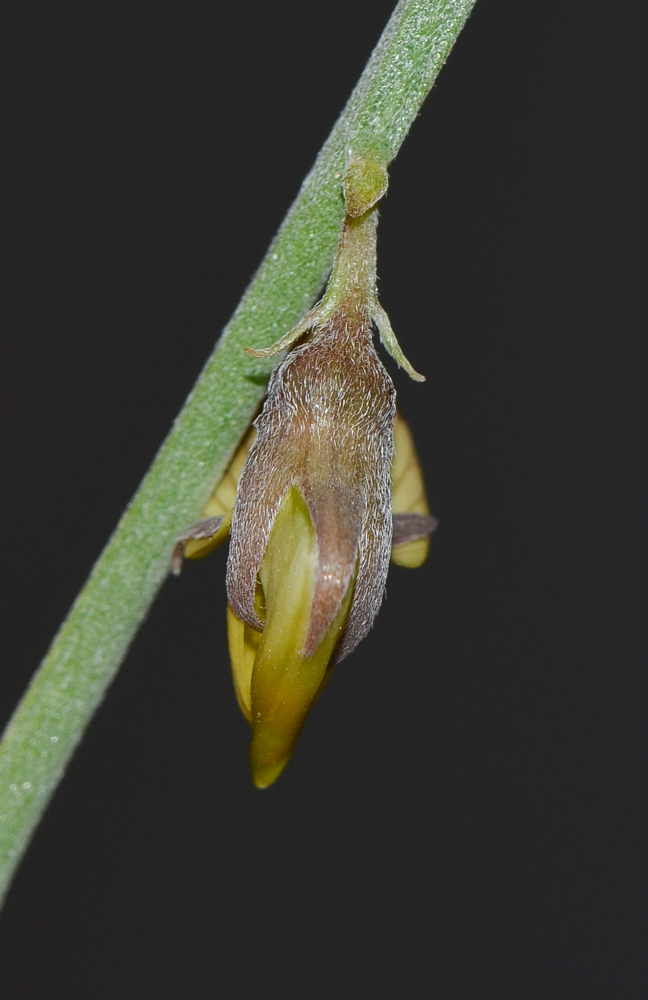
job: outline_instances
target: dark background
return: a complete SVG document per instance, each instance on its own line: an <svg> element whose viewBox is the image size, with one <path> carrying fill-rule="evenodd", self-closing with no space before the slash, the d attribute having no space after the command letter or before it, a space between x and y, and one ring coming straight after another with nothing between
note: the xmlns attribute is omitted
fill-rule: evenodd
<svg viewBox="0 0 648 1000"><path fill-rule="evenodd" d="M247 772L248 731L231 691L224 624L224 551L166 584L34 839L0 920L0 994L8 1000L283 998L644 998L648 995L646 774L648 731L646 648L646 295L648 8L642 2L481 0L393 168L380 233L381 296L408 357L429 379L422 387L395 373L401 404L420 445L432 507L441 522L429 562L421 571L391 570L386 603L369 638L340 669L307 724L290 766L274 789L254 791ZM102 3L40 1L3 6L1 201L3 263L0 410L3 479L0 698L4 723L165 434L346 99L391 11L391 0Z"/></svg>

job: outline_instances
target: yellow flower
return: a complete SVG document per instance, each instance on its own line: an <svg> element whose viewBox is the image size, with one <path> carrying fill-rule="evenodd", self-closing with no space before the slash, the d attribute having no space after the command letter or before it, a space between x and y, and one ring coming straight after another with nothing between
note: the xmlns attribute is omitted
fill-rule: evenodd
<svg viewBox="0 0 648 1000"><path fill-rule="evenodd" d="M420 471L408 429L399 418L396 425L398 450L394 458L395 389L373 346L372 325L375 321L399 361L417 377L402 355L375 295L375 214L347 222L329 285L322 302L274 350L284 348L306 337L273 372L262 413L256 421L256 435L243 463L239 455L204 513L209 517L180 539L173 558L176 570L183 555L198 557L220 540L230 526L231 536L227 575L229 644L237 699L253 730L250 757L253 780L259 788L272 784L286 765L308 713L329 678L332 667L352 651L370 629L383 598L390 555L403 565L418 566L427 556L428 534L437 524L429 515ZM232 510L232 483L241 468Z"/></svg>

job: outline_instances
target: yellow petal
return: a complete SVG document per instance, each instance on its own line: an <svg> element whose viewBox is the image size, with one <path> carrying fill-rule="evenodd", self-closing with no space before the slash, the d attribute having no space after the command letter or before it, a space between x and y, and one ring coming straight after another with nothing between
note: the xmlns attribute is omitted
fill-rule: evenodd
<svg viewBox="0 0 648 1000"><path fill-rule="evenodd" d="M317 563L317 539L308 508L299 489L293 486L288 492L276 517L259 575L266 603L265 623L251 675L251 708L253 736L250 752L250 761L254 783L262 789L273 783L287 764L307 715L326 682L328 664L347 619L352 597L353 581L349 586L334 620L314 654L306 659L302 653L309 627Z"/></svg>
<svg viewBox="0 0 648 1000"><path fill-rule="evenodd" d="M230 529L231 515L235 503L237 483L243 466L256 434L255 428L251 427L234 456L223 477L216 487L212 495L207 502L201 514L201 519L219 516L224 516L225 520L216 534L207 539L190 540L184 545L184 558L197 559L209 554L228 537Z"/></svg>
<svg viewBox="0 0 648 1000"><path fill-rule="evenodd" d="M392 495L393 513L398 514L403 513L430 514L422 473L413 439L407 423L397 410L394 426L394 437L395 449L392 464ZM424 562L428 554L430 541L429 536L392 547L391 562L410 568L416 568Z"/></svg>
<svg viewBox="0 0 648 1000"><path fill-rule="evenodd" d="M228 604L227 613L227 624L229 648L234 686L237 699L240 707L248 722L252 723L251 706L251 680L254 663L262 635L240 620Z"/></svg>

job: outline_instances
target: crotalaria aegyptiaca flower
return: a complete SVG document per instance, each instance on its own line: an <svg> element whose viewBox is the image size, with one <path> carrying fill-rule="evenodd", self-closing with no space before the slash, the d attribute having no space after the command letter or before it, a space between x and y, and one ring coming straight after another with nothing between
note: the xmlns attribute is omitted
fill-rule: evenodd
<svg viewBox="0 0 648 1000"><path fill-rule="evenodd" d="M328 680L332 667L355 649L371 627L383 598L390 555L403 565L420 565L427 555L428 536L437 524L428 511L421 475L409 431L400 417L397 422L398 452L394 451L395 389L372 343L375 323L387 348L415 379L421 379L404 358L376 295L375 247L377 214L373 209L357 219L347 218L327 291L319 304L274 348L249 353L265 355L293 347L272 374L264 407L255 423L256 435L244 443L245 461L240 453L204 513L208 516L179 540L174 557L176 569L184 554L194 558L214 546L230 529L231 537L227 568L228 632L235 688L240 705L253 730L250 759L254 783L263 788L275 781L289 759L308 712ZM235 499L232 485L238 476Z"/></svg>

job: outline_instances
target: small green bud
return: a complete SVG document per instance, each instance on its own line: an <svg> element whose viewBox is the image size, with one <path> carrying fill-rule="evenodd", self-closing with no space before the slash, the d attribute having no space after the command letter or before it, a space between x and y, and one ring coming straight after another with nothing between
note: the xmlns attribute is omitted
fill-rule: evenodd
<svg viewBox="0 0 648 1000"><path fill-rule="evenodd" d="M371 209L386 193L389 181L387 170L383 164L377 160L366 158L353 158L346 171L344 179L344 191L347 214L352 218L357 218Z"/></svg>

